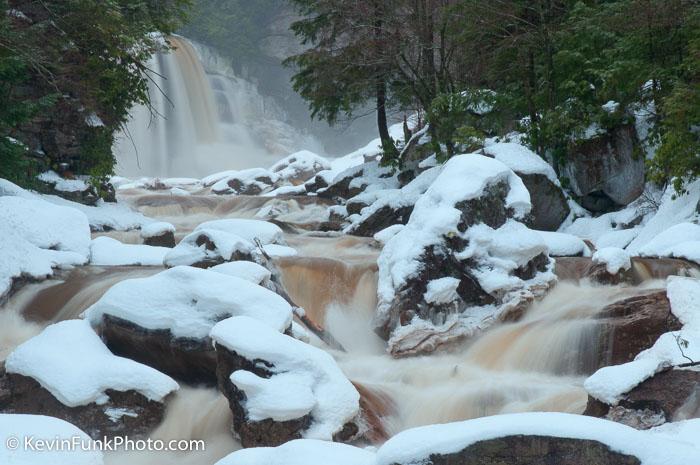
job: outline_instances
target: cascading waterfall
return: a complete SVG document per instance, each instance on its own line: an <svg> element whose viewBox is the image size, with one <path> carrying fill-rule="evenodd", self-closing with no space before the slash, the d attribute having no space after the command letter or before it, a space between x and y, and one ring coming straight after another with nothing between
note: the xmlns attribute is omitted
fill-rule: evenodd
<svg viewBox="0 0 700 465"><path fill-rule="evenodd" d="M303 148L319 149L320 145L313 139L284 122L286 115L272 101L261 96L254 84L237 77L216 53L204 46L194 44L183 37L174 36L167 38L173 47L171 52L156 54L149 63L151 81L149 87L152 110L140 104L132 110L130 120L123 132L117 136L114 149L117 159L117 174L132 177L152 176L169 177L176 176L199 177L218 171L271 165L281 156Z"/></svg>

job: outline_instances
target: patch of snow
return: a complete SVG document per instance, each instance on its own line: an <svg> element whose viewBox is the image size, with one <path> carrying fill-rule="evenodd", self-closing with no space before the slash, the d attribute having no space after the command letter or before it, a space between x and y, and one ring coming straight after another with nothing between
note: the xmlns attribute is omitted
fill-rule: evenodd
<svg viewBox="0 0 700 465"><path fill-rule="evenodd" d="M632 264L630 254L621 248L609 247L597 249L592 258L593 263L604 264L608 273L614 275L623 270L627 271L627 270L631 269Z"/></svg>
<svg viewBox="0 0 700 465"><path fill-rule="evenodd" d="M303 150L291 154L279 161L270 167L270 171L277 173L282 180L294 180L303 174L312 176L317 172L331 169L331 165L328 160L314 153L307 150ZM307 181L305 179L300 181Z"/></svg>
<svg viewBox="0 0 700 465"><path fill-rule="evenodd" d="M48 446L49 441L65 441L72 445L75 440L80 444L90 445L93 441L88 435L73 425L63 420L49 416L18 414L0 414L0 458L0 463L8 465L103 465L103 455L101 451L78 447L70 450L34 450L24 445L24 437L46 441ZM20 442L18 447L8 447L7 441L12 437L17 438Z"/></svg>
<svg viewBox="0 0 700 465"><path fill-rule="evenodd" d="M503 163L514 171L520 174L540 174L544 175L558 187L560 184L555 172L551 165L538 155L521 144L501 142L485 145L484 149L484 153Z"/></svg>
<svg viewBox="0 0 700 465"><path fill-rule="evenodd" d="M175 226L170 223L157 221L143 226L140 232L140 238L146 239L161 236L164 234L169 232L174 233L176 230Z"/></svg>
<svg viewBox="0 0 700 465"><path fill-rule="evenodd" d="M190 267L175 267L150 277L125 280L111 287L100 300L85 311L84 315L95 326L99 325L104 315L111 315L134 323L144 328L153 330L164 329L170 330L174 337L187 338L205 338L215 324L223 318L238 315L245 315L259 320L276 331L284 331L290 326L292 319L292 308L282 297L269 290L243 279L217 272Z"/></svg>
<svg viewBox="0 0 700 465"><path fill-rule="evenodd" d="M647 243L638 249L638 255L646 257L668 257L684 259L700 263L700 225L692 223L679 223L661 232Z"/></svg>
<svg viewBox="0 0 700 465"><path fill-rule="evenodd" d="M105 236L101 236L93 239L90 248L90 263L94 265L107 266L126 266L130 265L143 266L162 266L164 258L171 250L170 248L136 244L125 244L115 239Z"/></svg>
<svg viewBox="0 0 700 465"><path fill-rule="evenodd" d="M282 229L278 226L272 223L264 221L249 219L225 219L208 221L200 224L195 229L195 231L208 230L217 230L236 235L250 242L254 242L257 238L262 244L276 244L285 245L285 243Z"/></svg>
<svg viewBox="0 0 700 465"><path fill-rule="evenodd" d="M291 247L286 246L277 244L267 244L263 246L263 250L269 257L274 258L290 257L298 255L297 250Z"/></svg>
<svg viewBox="0 0 700 465"><path fill-rule="evenodd" d="M104 127L105 125L101 118L94 112L91 112L85 119L85 123L90 127Z"/></svg>
<svg viewBox="0 0 700 465"><path fill-rule="evenodd" d="M85 320L67 320L49 326L40 334L18 346L6 359L5 371L33 378L38 382L63 404L70 407L85 405L93 402L103 404L110 400L106 390L125 392L132 390L140 393L151 400L161 402L165 396L179 388L178 384L169 377L152 368L129 359L113 355Z"/></svg>
<svg viewBox="0 0 700 465"><path fill-rule="evenodd" d="M55 190L63 192L82 192L88 190L89 186L82 179L67 179L63 178L54 171L47 171L37 176L39 180L52 185Z"/></svg>
<svg viewBox="0 0 700 465"><path fill-rule="evenodd" d="M543 231L535 231L541 236L548 248L550 256L559 257L580 256L589 257L591 253L590 249L583 240L573 235L559 232Z"/></svg>
<svg viewBox="0 0 700 465"><path fill-rule="evenodd" d="M250 281L256 284L260 284L270 279L271 273L268 269L254 262L246 261L241 260L225 263L209 268L209 270L225 274Z"/></svg>
<svg viewBox="0 0 700 465"><path fill-rule="evenodd" d="M376 233L373 237L375 240L383 244L385 244L406 226L401 224L397 224L388 227Z"/></svg>
<svg viewBox="0 0 700 465"><path fill-rule="evenodd" d="M235 258L235 254L241 254L245 256L254 255L257 249L252 242L235 234L220 230L212 229L200 229L193 232L184 237L173 249L169 249L163 259L163 264L168 267L191 265L208 260L214 261L220 259L224 261L230 261ZM198 245L197 241L204 237L213 249L208 248L206 243Z"/></svg>
<svg viewBox="0 0 700 465"><path fill-rule="evenodd" d="M307 430L303 432L303 437L309 439L332 440L332 435L341 430L345 424L355 418L359 411L359 394L328 353L274 330L258 321L244 316L230 318L219 323L211 330L211 338L219 344L250 360L265 360L273 365L269 370L273 372L272 378L264 379L242 370L232 373L231 381L244 391L247 397L246 406L250 418L255 421L267 418L282 419L298 418L307 413L311 414L313 421Z"/></svg>
<svg viewBox="0 0 700 465"><path fill-rule="evenodd" d="M604 111L610 114L615 113L620 108L620 104L619 103L612 100L610 100L605 104L601 107Z"/></svg>
<svg viewBox="0 0 700 465"><path fill-rule="evenodd" d="M460 283L460 279L449 277L442 277L444 278L435 279L428 282L426 291L424 295L424 298L427 303L436 304L448 304L456 299L457 295L457 289Z"/></svg>
<svg viewBox="0 0 700 465"><path fill-rule="evenodd" d="M363 449L344 444L332 442L308 439L301 439L287 442L277 447L262 447L243 449L230 454L214 465L344 465L375 465L375 454Z"/></svg>

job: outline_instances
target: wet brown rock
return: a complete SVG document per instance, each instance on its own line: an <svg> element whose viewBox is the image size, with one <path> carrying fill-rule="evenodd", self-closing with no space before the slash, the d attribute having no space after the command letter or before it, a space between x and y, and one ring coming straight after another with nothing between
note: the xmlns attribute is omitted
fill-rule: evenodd
<svg viewBox="0 0 700 465"><path fill-rule="evenodd" d="M617 407L613 407L590 397L584 415L603 417L624 423L634 427L645 429L667 421L675 421L694 418L700 418L700 371L689 369L670 369L656 374L651 378L646 380L624 395Z"/></svg>
<svg viewBox="0 0 700 465"><path fill-rule="evenodd" d="M197 339L175 338L169 330L156 330L146 329L126 320L109 315L104 315L97 331L109 349L116 355L128 358L152 367L180 381L192 384L201 384L212 385L216 383L216 354L209 338Z"/></svg>
<svg viewBox="0 0 700 465"><path fill-rule="evenodd" d="M106 390L109 400L106 404L99 405L94 402L84 406L70 407L63 404L32 378L12 373L0 373L0 413L45 415L59 418L75 425L95 439L118 436L144 437L163 420L165 408L163 403L150 400L138 392L132 391L123 392L112 390Z"/></svg>
<svg viewBox="0 0 700 465"><path fill-rule="evenodd" d="M667 332L679 330L682 326L680 322L671 312L670 303L664 290L644 295L632 297L614 303L604 308L596 317L602 325L600 339L600 352L602 356L598 366L616 365L632 361L641 352L651 347L661 335Z"/></svg>
<svg viewBox="0 0 700 465"><path fill-rule="evenodd" d="M164 247L172 248L176 246L175 236L173 231L164 231L161 235L149 237L143 240L144 245Z"/></svg>
<svg viewBox="0 0 700 465"><path fill-rule="evenodd" d="M640 460L632 456L611 450L608 446L600 442L591 440L525 435L515 435L476 442L459 452L451 454L431 454L426 462L432 465L641 465ZM397 463L391 465L410 465Z"/></svg>
<svg viewBox="0 0 700 465"><path fill-rule="evenodd" d="M599 263L591 262L589 266L584 273L583 278L600 284L609 285L618 285L624 283L634 283L636 277L634 272L631 268L628 270L621 269L619 272L614 274L609 272L605 263Z"/></svg>

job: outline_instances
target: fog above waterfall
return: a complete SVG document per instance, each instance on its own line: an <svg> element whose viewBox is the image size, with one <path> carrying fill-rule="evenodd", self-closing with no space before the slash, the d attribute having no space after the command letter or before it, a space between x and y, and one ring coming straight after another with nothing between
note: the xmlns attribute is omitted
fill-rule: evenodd
<svg viewBox="0 0 700 465"><path fill-rule="evenodd" d="M300 49L288 28L293 18L284 15L276 24L276 37L260 49L264 51L262 58L247 62L245 58L236 61L224 52L184 36L168 37L173 50L153 56L149 65L153 72L149 89L152 107L138 106L132 110L130 121L115 141L118 174L130 177L151 176L200 177L217 171L269 166L285 155L304 149L329 157L342 155L356 148L358 141L374 139L376 131L374 111L370 109L352 120L341 121L332 127L324 122L313 121L306 103L293 91L290 79L294 71L282 66L282 59Z"/></svg>

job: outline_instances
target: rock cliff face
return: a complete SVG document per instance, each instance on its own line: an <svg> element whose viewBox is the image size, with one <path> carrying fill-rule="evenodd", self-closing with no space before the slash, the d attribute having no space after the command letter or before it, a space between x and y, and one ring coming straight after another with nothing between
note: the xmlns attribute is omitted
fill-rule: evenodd
<svg viewBox="0 0 700 465"><path fill-rule="evenodd" d="M567 162L562 168L561 176L569 180L570 189L579 199L582 206L594 212L606 212L627 205L642 194L644 187L644 157L638 154L636 150L639 144L634 126L625 125L605 134L594 137L580 143L567 154Z"/></svg>

